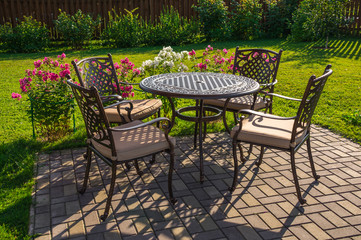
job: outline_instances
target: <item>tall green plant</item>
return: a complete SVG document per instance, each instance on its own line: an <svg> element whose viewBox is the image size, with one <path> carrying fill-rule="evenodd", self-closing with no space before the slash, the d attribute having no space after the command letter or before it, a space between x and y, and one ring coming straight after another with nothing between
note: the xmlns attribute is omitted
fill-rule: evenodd
<svg viewBox="0 0 361 240"><path fill-rule="evenodd" d="M100 24L100 20L99 16L95 21L89 14L85 14L79 9L74 15L70 15L60 10L60 14L55 22L55 26L57 30L62 36L66 44L71 46L76 49L79 49L83 47L86 41L92 39L96 29Z"/></svg>
<svg viewBox="0 0 361 240"><path fill-rule="evenodd" d="M262 5L258 0L231 0L230 16L231 15L232 36L237 39L245 39L245 40L258 38L261 34L261 30L262 10L263 12Z"/></svg>
<svg viewBox="0 0 361 240"><path fill-rule="evenodd" d="M198 20L197 22L194 18L188 18L180 16L179 12L172 6L170 7L164 7L158 19L153 26L149 25L147 29L147 38L149 43L153 45L179 45L192 42L195 42L198 37L200 32Z"/></svg>
<svg viewBox="0 0 361 240"><path fill-rule="evenodd" d="M292 15L298 6L299 0L281 0L277 1L271 0L266 0L265 3L267 7L267 11L265 13L265 21L263 26L266 37L276 38L281 37L285 37L291 33L290 27L292 23Z"/></svg>
<svg viewBox="0 0 361 240"><path fill-rule="evenodd" d="M332 36L336 36L340 34L341 28L346 26L350 21L350 19L346 19L345 15L345 8L349 0L303 0L300 5L296 12L294 13L293 18L294 22L291 29L292 39L296 40L305 41L311 41L318 40L322 38L326 38L326 43L325 48L329 47L328 46L328 37Z"/></svg>
<svg viewBox="0 0 361 240"><path fill-rule="evenodd" d="M193 7L198 13L201 24L202 30L205 36L208 41L213 40L224 40L230 38L230 31L228 13L228 8L223 0L198 0L197 5L193 5Z"/></svg>
<svg viewBox="0 0 361 240"><path fill-rule="evenodd" d="M125 9L126 14L117 14L115 10L109 13L109 20L108 25L101 35L101 39L104 40L105 44L109 45L113 45L117 47L131 47L138 46L144 41L144 37L145 33L144 32L147 27L147 23L138 15L140 14L135 14L137 8L130 11Z"/></svg>
<svg viewBox="0 0 361 240"><path fill-rule="evenodd" d="M42 50L48 46L50 37L49 36L49 31L44 24L36 20L31 17L25 17L24 15L24 20L20 22L17 26L13 28L9 22L3 25L0 25L0 40L4 49L11 52L34 52Z"/></svg>

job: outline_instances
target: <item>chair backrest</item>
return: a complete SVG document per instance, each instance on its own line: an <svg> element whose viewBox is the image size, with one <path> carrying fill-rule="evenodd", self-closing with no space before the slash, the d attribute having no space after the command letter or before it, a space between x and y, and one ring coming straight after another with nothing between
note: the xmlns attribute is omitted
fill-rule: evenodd
<svg viewBox="0 0 361 240"><path fill-rule="evenodd" d="M100 144L113 150L114 150L112 135L107 132L110 127L109 122L105 113L104 108L97 89L93 85L90 89L74 84L70 78L67 82L71 88L75 98L81 111L86 127L88 140L93 140Z"/></svg>
<svg viewBox="0 0 361 240"><path fill-rule="evenodd" d="M270 50L262 49L241 49L240 50L238 46L236 49L234 63L233 74L237 74L254 79L261 84L267 84L275 81L282 53L282 49L278 53Z"/></svg>
<svg viewBox="0 0 361 240"><path fill-rule="evenodd" d="M299 133L310 129L311 120L320 97L326 82L328 78L333 72L330 64L326 66L323 75L317 78L315 75L312 75L309 80L305 91L300 105L298 110L293 129L292 137L291 142L293 142L295 138Z"/></svg>
<svg viewBox="0 0 361 240"><path fill-rule="evenodd" d="M99 57L89 58L83 59L77 62L72 61L72 65L73 65L81 85L82 86L88 88L95 87L98 91L101 96L104 96L112 94L119 94L120 89L119 84L113 62L111 55L112 54L108 54L108 57Z"/></svg>

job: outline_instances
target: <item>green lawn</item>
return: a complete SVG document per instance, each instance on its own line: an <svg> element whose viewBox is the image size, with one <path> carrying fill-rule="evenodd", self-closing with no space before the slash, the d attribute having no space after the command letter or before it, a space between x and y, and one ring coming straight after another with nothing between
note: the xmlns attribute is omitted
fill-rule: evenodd
<svg viewBox="0 0 361 240"><path fill-rule="evenodd" d="M11 92L20 92L18 79L23 77L25 69L30 68L35 60L46 56L55 57L64 51L54 50L45 53L27 54L8 54L0 53L0 172L0 239L27 238L29 207L31 200L31 188L34 183L33 177L33 163L37 152L57 148L63 148L84 145L85 134L82 120L77 112L77 133L52 144L38 142L33 140L31 124L25 113L28 106L28 101L17 102L11 99ZM331 40L330 49L313 48L317 46L323 46L323 43L292 43L285 40L269 40L226 42L212 43L213 47L222 49L226 48L234 52L236 46L243 48L265 48L277 51L280 49L284 50L277 78L279 82L276 86L275 91L282 94L297 97L301 97L309 77L313 74L320 75L328 63L332 64L334 73L329 79L327 83L313 119L314 123L330 129L361 144L361 126L356 126L344 120L344 115L351 115L357 110L361 110L361 96L359 92L361 88L361 40L351 39ZM81 59L85 57L104 55L111 52L115 61L127 57L139 67L144 60L153 59L162 47L148 47L146 48L122 49L108 49L102 48L80 51L65 51L69 59ZM274 113L289 116L295 113L296 105L287 102L277 101L274 105ZM192 132L192 128L187 127L188 123L178 121L178 127L174 129L173 134L188 134ZM174 47L175 51L195 49L199 54L209 43ZM209 128L215 132L223 129L221 123L215 123Z"/></svg>

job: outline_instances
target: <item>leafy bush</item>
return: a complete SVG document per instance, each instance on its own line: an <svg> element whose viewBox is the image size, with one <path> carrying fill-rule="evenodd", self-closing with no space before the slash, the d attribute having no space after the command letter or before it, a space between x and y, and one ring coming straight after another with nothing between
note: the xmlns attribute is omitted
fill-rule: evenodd
<svg viewBox="0 0 361 240"><path fill-rule="evenodd" d="M67 134L69 129L70 118L73 110L73 98L66 83L66 76L71 74L71 65L63 61L66 57L64 53L59 55L57 60L46 57L42 60L34 61L35 70L28 69L26 72L25 77L19 80L21 91L29 96L31 107L28 113L30 119L34 120L37 131L40 137L46 140L55 140ZM17 93L12 93L12 98L20 100L23 97Z"/></svg>
<svg viewBox="0 0 361 240"><path fill-rule="evenodd" d="M340 32L341 27L347 25L350 21L346 19L344 15L345 11L345 6L348 0L303 0L300 4L298 9L293 15L293 20L294 22L291 28L292 39L302 41L312 41L331 36L337 36ZM327 48L327 42L326 45Z"/></svg>
<svg viewBox="0 0 361 240"><path fill-rule="evenodd" d="M231 8L230 12L231 18L232 36L237 39L246 39L244 40L253 39L259 37L261 33L262 8L262 4L257 0L232 0L230 4Z"/></svg>
<svg viewBox="0 0 361 240"><path fill-rule="evenodd" d="M205 36L207 41L214 40L224 40L228 39L230 35L230 31L228 17L228 8L223 0L198 0L198 4L192 7L198 12L201 24L202 30Z"/></svg>
<svg viewBox="0 0 361 240"><path fill-rule="evenodd" d="M297 9L299 0L283 0L277 1L269 0L266 1L267 7L267 11L265 17L264 28L264 32L267 37L275 38L282 37L286 37L291 31L290 29L292 21L292 16L293 12Z"/></svg>
<svg viewBox="0 0 361 240"><path fill-rule="evenodd" d="M49 36L49 30L42 23L37 21L31 17L25 17L24 15L24 20L17 25L14 29L9 22L1 26L0 27L0 39L2 43L2 47L6 50L13 52L34 52L42 50L48 46L50 37Z"/></svg>
<svg viewBox="0 0 361 240"><path fill-rule="evenodd" d="M73 48L78 49L82 48L86 41L92 39L93 36L96 29L100 25L100 20L99 16L95 21L89 14L83 14L83 12L79 9L73 16L66 13L60 10L60 14L55 22L55 26L57 30L62 36L66 44L71 45Z"/></svg>
<svg viewBox="0 0 361 240"><path fill-rule="evenodd" d="M161 13L157 22L153 26L148 24L147 35L148 43L152 45L179 45L187 43L193 43L197 41L199 34L199 22L192 18L189 19L185 17L180 16L178 11L171 6L170 8L164 8Z"/></svg>

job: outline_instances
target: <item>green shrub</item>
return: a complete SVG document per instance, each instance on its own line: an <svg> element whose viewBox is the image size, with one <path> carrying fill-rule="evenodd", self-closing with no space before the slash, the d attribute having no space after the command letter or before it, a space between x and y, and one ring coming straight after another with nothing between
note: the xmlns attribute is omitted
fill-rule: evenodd
<svg viewBox="0 0 361 240"><path fill-rule="evenodd" d="M291 28L292 39L300 41L311 41L318 40L322 38L327 38L331 36L336 36L340 34L341 27L347 25L350 21L346 19L344 15L345 11L345 6L348 0L303 0L300 4L298 8L293 15L293 24ZM326 46L327 48L327 41Z"/></svg>
<svg viewBox="0 0 361 240"><path fill-rule="evenodd" d="M95 21L89 14L85 14L79 9L74 15L70 15L60 10L60 14L55 22L55 26L57 30L61 35L67 45L71 45L74 49L79 49L83 47L86 41L92 39L93 36L96 29L100 24L100 20L99 16Z"/></svg>
<svg viewBox="0 0 361 240"><path fill-rule="evenodd" d="M276 38L281 37L285 37L290 34L291 30L290 29L292 21L292 16L293 12L297 9L299 0L285 0L275 1L270 0L266 1L267 5L267 11L265 17L264 28L264 32L267 37Z"/></svg>
<svg viewBox="0 0 361 240"><path fill-rule="evenodd" d="M361 112L360 110L356 110L353 114L345 114L342 116L345 121L352 124L356 126L361 126Z"/></svg>
<svg viewBox="0 0 361 240"><path fill-rule="evenodd" d="M126 10L126 14L121 14L123 13L117 14L113 9L113 13L109 12L109 21L106 29L102 32L101 39L105 41L105 44L109 45L113 45L117 47L132 47L139 46L144 40L144 29L147 28L147 24L138 14L134 14L137 8L130 11Z"/></svg>
<svg viewBox="0 0 361 240"><path fill-rule="evenodd" d="M1 26L0 27L0 39L2 43L2 48L8 51L15 52L34 52L42 50L48 46L50 37L49 36L49 30L40 22L36 20L31 17L25 17L24 15L24 20L17 25L16 27L12 28L11 24L7 23Z"/></svg>
<svg viewBox="0 0 361 240"><path fill-rule="evenodd" d="M198 21L192 18L189 19L185 17L180 16L178 11L171 6L170 8L164 8L161 13L157 22L152 26L148 25L147 31L147 35L148 43L152 45L179 45L187 43L194 43L198 38L200 32L199 25Z"/></svg>
<svg viewBox="0 0 361 240"><path fill-rule="evenodd" d="M261 33L262 8L262 6L258 0L231 0L231 12L230 10L231 17L232 37L239 39L246 39L244 40L253 39L259 37Z"/></svg>
<svg viewBox="0 0 361 240"><path fill-rule="evenodd" d="M230 31L228 14L228 8L223 0L198 0L197 6L193 5L193 7L198 13L201 24L202 30L205 36L207 41L214 40L224 40L228 39L230 35Z"/></svg>

